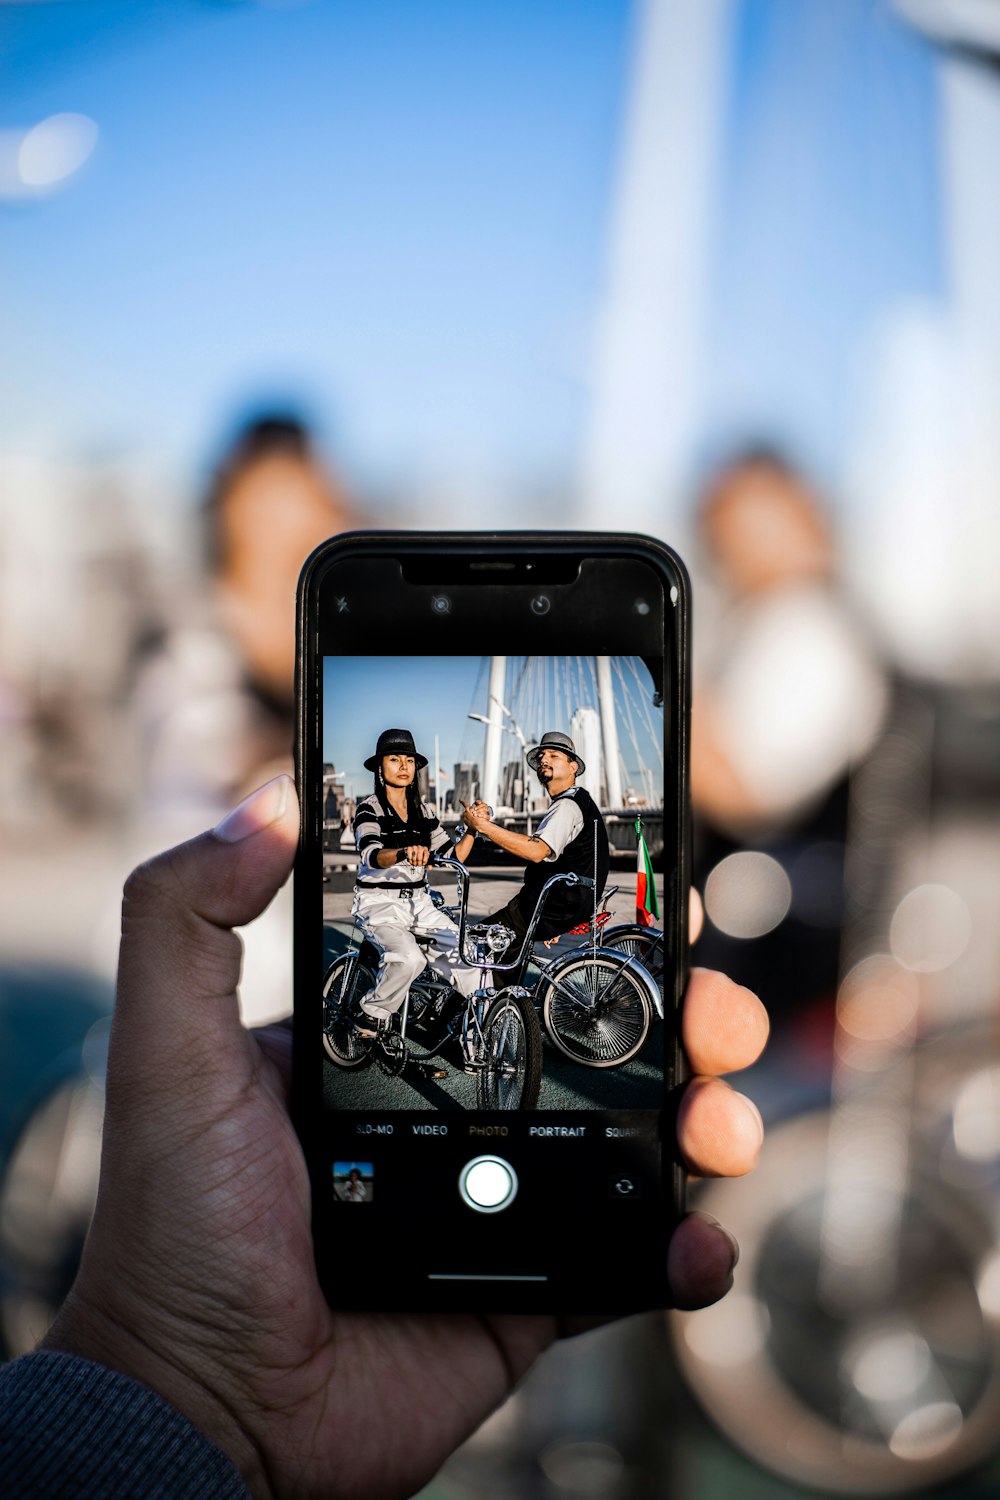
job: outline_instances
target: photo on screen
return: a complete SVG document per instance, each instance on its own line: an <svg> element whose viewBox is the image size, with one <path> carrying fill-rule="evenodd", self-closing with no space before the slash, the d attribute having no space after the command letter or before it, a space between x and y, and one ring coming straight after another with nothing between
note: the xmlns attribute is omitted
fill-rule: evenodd
<svg viewBox="0 0 1000 1500"><path fill-rule="evenodd" d="M336 1161L333 1166L333 1192L336 1201L354 1204L371 1203L374 1198L374 1164L369 1161L346 1162Z"/></svg>
<svg viewBox="0 0 1000 1500"><path fill-rule="evenodd" d="M323 1085L325 1106L341 1110L615 1111L660 1108L663 1088L663 873L677 853L664 847L662 660L637 657L399 656L327 656L323 663Z"/></svg>

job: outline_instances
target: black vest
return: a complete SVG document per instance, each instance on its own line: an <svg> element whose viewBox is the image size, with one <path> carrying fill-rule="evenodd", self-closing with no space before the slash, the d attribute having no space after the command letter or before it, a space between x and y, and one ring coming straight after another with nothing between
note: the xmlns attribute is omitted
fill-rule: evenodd
<svg viewBox="0 0 1000 1500"><path fill-rule="evenodd" d="M564 797L573 799L583 815L583 828L555 860L545 860L527 864L522 891L518 895L518 906L525 920L529 921L545 882L555 873L573 873L590 878L596 877L596 892L589 887L582 890L561 883L553 888L546 897L541 930L553 928L549 935L566 930L592 915L595 897L602 896L608 874L610 861L608 835L599 808L585 788L575 786L553 799L553 804Z"/></svg>

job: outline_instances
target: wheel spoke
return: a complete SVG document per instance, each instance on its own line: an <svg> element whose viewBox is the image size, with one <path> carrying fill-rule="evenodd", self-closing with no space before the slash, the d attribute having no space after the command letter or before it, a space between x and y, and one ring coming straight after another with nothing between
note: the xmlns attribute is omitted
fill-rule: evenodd
<svg viewBox="0 0 1000 1500"><path fill-rule="evenodd" d="M503 1109L516 1108L519 1102L525 1066L525 1045L522 1021L516 1009L508 1004L487 1021L487 1060L483 1081L487 1107Z"/></svg>
<svg viewBox="0 0 1000 1500"><path fill-rule="evenodd" d="M649 1009L639 979L622 964L607 957L586 956L552 979L546 1013L551 1033L566 1054L582 1062L612 1065L633 1055L644 1039L648 1025Z"/></svg>
<svg viewBox="0 0 1000 1500"><path fill-rule="evenodd" d="M331 1060L345 1067L357 1066L367 1060L371 1053L373 1044L371 1039L360 1036L356 1023L362 998L371 991L374 981L370 972L351 955L344 955L329 971L324 988L323 1038L326 1051Z"/></svg>

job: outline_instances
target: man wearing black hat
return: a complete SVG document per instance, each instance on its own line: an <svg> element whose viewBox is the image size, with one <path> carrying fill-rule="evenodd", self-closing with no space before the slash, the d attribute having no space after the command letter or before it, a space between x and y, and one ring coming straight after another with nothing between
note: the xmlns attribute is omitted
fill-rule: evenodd
<svg viewBox="0 0 1000 1500"><path fill-rule="evenodd" d="M426 869L431 853L455 854L464 861L472 847L474 835L467 832L455 848L437 818L421 800L416 785L416 773L428 764L426 757L417 753L411 731L395 728L380 733L375 754L363 763L375 776L375 793L359 803L352 822L360 860L356 876L353 915L367 938L381 951L381 961L374 989L362 1006L362 1029L373 1032L403 1005L410 985L428 961L463 994L469 994L478 984L478 970L460 961L457 926L435 907L427 891ZM433 938L426 957L412 935L416 930Z"/></svg>
<svg viewBox="0 0 1000 1500"><path fill-rule="evenodd" d="M585 764L568 735L558 731L545 732L539 745L526 753L526 758L552 802L533 834L527 835L493 824L489 810L482 801L465 807L465 825L478 835L528 862L522 887L507 905L491 916L476 921L502 923L513 931L512 942L496 962L506 962L517 954L546 881L555 873L575 873L596 880L596 890L559 884L549 892L535 936L541 940L561 935L592 916L595 898L602 895L610 864L608 835L600 810L586 789L576 785L576 778L585 771Z"/></svg>

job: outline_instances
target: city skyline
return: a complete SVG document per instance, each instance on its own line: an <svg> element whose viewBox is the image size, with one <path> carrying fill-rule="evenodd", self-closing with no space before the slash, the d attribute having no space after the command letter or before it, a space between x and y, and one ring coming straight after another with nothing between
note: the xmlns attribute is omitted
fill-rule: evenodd
<svg viewBox="0 0 1000 1500"><path fill-rule="evenodd" d="M364 760L373 755L379 733L392 726L412 732L418 753L427 757L429 780L433 780L436 735L441 773L441 805L453 789L458 765L484 766L489 657L330 657L324 659L323 714L323 760L335 766L345 795L357 798L370 794L373 774L364 768ZM595 700L586 694L593 685L581 658L510 658L511 677L500 758L500 787L514 788L516 766L523 766L523 790L532 801L536 778L524 762L524 752L548 729L571 733L576 722L578 748L583 749L579 712ZM663 738L662 711L652 709L653 682L646 668L634 658L613 658L615 710L624 779L623 789L634 790L644 801L658 801ZM588 708L593 718L587 752L593 778L601 752L590 749L601 736L595 708Z"/></svg>

